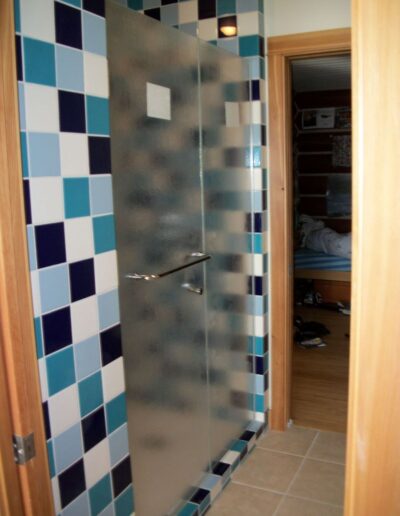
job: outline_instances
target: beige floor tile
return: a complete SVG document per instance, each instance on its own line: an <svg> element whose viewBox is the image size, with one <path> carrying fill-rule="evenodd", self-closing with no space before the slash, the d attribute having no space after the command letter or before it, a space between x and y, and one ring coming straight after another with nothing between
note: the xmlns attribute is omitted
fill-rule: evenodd
<svg viewBox="0 0 400 516"><path fill-rule="evenodd" d="M305 455L317 434L316 430L294 426L283 432L269 431L258 441L258 447L279 451L301 455Z"/></svg>
<svg viewBox="0 0 400 516"><path fill-rule="evenodd" d="M342 465L308 459L306 459L294 482L289 491L290 495L307 498L336 505L343 505L344 483L344 466Z"/></svg>
<svg viewBox="0 0 400 516"><path fill-rule="evenodd" d="M285 497L276 514L276 516L343 516L343 508L322 504L317 502L290 497Z"/></svg>
<svg viewBox="0 0 400 516"><path fill-rule="evenodd" d="M278 505L282 497L277 494L250 487L245 486L231 482L208 512L206 516L231 516L235 515L240 516L272 516Z"/></svg>
<svg viewBox="0 0 400 516"><path fill-rule="evenodd" d="M346 437L346 434L334 432L321 432L315 441L309 453L309 457L321 460L336 462L343 464L345 463Z"/></svg>
<svg viewBox="0 0 400 516"><path fill-rule="evenodd" d="M257 447L245 463L240 466L233 478L235 481L242 482L249 485L266 489L269 489L281 492L285 492L298 469L303 458L291 455L265 450Z"/></svg>

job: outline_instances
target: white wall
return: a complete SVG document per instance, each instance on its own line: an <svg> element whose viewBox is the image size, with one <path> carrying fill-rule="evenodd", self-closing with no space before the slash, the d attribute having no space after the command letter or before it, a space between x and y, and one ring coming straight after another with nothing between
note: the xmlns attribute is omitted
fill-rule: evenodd
<svg viewBox="0 0 400 516"><path fill-rule="evenodd" d="M339 28L351 27L351 0L265 0L266 26L267 36L275 36L279 35Z"/></svg>

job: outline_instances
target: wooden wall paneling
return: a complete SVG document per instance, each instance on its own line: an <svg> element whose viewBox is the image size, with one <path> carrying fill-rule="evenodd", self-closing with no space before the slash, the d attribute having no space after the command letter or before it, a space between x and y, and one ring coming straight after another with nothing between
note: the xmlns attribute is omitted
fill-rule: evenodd
<svg viewBox="0 0 400 516"><path fill-rule="evenodd" d="M353 26L353 186L353 259L349 413L346 480L345 516L400 515L400 441L399 437L400 417L400 339L399 311L400 307L400 199L399 195L400 145L400 2L391 0L353 0L352 18Z"/></svg>
<svg viewBox="0 0 400 516"><path fill-rule="evenodd" d="M15 54L15 38L13 12L13 1L2 1L0 5L0 111L2 115L0 119L0 289L1 359L4 363L10 399L13 432L22 436L34 432L35 436L36 457L17 469L19 476L25 515L46 516L54 513L53 506L41 401L35 342L27 250L26 231L23 200L16 71Z"/></svg>

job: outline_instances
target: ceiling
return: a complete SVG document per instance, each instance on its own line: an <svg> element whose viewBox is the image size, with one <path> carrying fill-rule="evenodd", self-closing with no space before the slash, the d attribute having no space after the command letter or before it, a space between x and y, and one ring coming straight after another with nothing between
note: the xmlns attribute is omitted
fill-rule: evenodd
<svg viewBox="0 0 400 516"><path fill-rule="evenodd" d="M317 91L328 90L347 89L351 89L351 59L349 53L348 55L334 56L315 58L301 59L292 61L292 73L293 87L296 92Z"/></svg>

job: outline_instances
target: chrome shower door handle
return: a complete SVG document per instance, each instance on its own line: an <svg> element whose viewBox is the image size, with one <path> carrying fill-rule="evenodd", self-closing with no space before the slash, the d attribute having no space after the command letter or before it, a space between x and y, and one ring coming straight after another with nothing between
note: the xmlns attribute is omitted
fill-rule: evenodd
<svg viewBox="0 0 400 516"><path fill-rule="evenodd" d="M197 259L187 263L182 264L182 265L166 271L156 274L147 274L129 273L124 276L128 279L151 281L157 280L174 273L193 266L208 260L212 258L210 257L212 256L199 252L189 254L190 257L197 257Z"/></svg>
<svg viewBox="0 0 400 516"><path fill-rule="evenodd" d="M201 287L197 287L192 284L188 282L186 282L181 285L183 289L196 294L201 295L203 294L203 288Z"/></svg>

